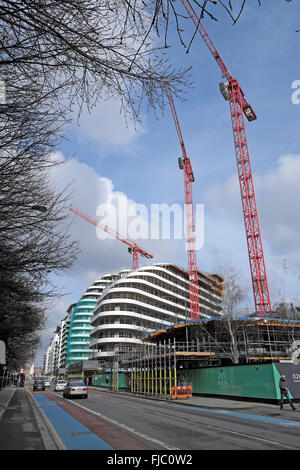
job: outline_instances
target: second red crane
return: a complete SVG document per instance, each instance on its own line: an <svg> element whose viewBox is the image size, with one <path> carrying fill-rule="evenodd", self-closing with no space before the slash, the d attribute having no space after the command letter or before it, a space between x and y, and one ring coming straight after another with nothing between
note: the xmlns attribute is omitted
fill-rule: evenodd
<svg viewBox="0 0 300 470"><path fill-rule="evenodd" d="M166 82L166 89L170 105L182 152L182 156L178 160L180 169L182 169L184 174L185 215L186 223L187 252L188 256L189 285L190 303L190 314L192 320L199 318L199 302L198 279L198 274L196 254L196 242L194 214L193 205L192 184L194 181L194 176L190 160L187 154L184 143L181 130L169 84Z"/></svg>
<svg viewBox="0 0 300 470"><path fill-rule="evenodd" d="M129 246L128 251L133 257L133 270L137 269L139 265L138 261L139 255L148 258L153 258L153 255L145 251L139 247L136 243L129 240L115 231L100 222L93 219L89 216L70 206L70 211L71 211L85 220L94 225L98 227L102 230L106 232L113 237L120 240L124 243Z"/></svg>

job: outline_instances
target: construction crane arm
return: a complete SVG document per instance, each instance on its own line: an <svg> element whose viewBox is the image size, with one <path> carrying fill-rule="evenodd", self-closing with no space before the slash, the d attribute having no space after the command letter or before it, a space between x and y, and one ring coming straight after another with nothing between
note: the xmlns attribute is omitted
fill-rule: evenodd
<svg viewBox="0 0 300 470"><path fill-rule="evenodd" d="M190 160L187 154L182 134L174 102L170 88L169 84L170 83L166 82L165 86L169 102L173 117L174 122L178 136L182 152L183 162L181 158L179 160L179 165L180 169L184 169L185 173L187 176L188 181L193 182L195 180Z"/></svg>
<svg viewBox="0 0 300 470"><path fill-rule="evenodd" d="M193 8L188 0L182 0L182 2L192 20L208 48L211 53L215 59L221 70L223 76L228 80L230 80L231 76L226 66L218 52L207 32L205 28L198 17Z"/></svg>
<svg viewBox="0 0 300 470"><path fill-rule="evenodd" d="M222 76L226 79L228 83L221 83L220 84L220 90L222 95L227 102L228 98L228 84L234 80L227 67L223 61L214 44L208 34L205 28L198 17L190 3L189 0L181 0L184 6L204 41L212 55L216 61L222 73ZM252 107L240 86L239 85L241 96L242 108L245 115L248 121L252 121L258 119Z"/></svg>
<svg viewBox="0 0 300 470"><path fill-rule="evenodd" d="M169 84L170 83L166 82L165 86L171 109L173 117L180 144L182 151L182 153L183 157L187 157L187 155L180 126L175 107L174 103Z"/></svg>
<svg viewBox="0 0 300 470"><path fill-rule="evenodd" d="M93 219L89 216L72 207L70 207L70 211L71 211L92 224L99 227L100 228L105 232L106 232L113 237L118 239L132 248L136 247L135 246L135 243L131 242L121 235L102 223Z"/></svg>
<svg viewBox="0 0 300 470"><path fill-rule="evenodd" d="M127 239L123 236L118 233L100 222L95 220L89 216L74 208L75 207L70 207L70 211L74 213L92 224L100 228L105 232L129 246L128 250L135 258L137 253L149 259L154 257L149 253L137 246L137 244ZM137 262L137 258L133 265L137 268Z"/></svg>

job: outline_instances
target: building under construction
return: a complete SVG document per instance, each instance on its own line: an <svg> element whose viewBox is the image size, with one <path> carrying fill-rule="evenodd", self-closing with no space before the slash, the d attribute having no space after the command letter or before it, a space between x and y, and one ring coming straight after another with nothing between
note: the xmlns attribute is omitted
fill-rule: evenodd
<svg viewBox="0 0 300 470"><path fill-rule="evenodd" d="M181 365L186 368L241 364L276 361L298 361L296 356L300 340L300 320L242 317L234 320L226 318L210 319L201 320L178 324L166 330L159 330L149 334L143 341L155 344L171 340L180 358Z"/></svg>
<svg viewBox="0 0 300 470"><path fill-rule="evenodd" d="M257 369L258 365L278 363L299 363L298 354L298 348L300 344L300 320L267 319L251 318L247 317L236 320L217 319L193 321L177 324L169 328L153 332L144 338L143 343L131 351L121 350L111 359L109 384L113 389L126 388L133 394L148 396L164 396L169 397L174 395L174 390L182 387L185 394L186 385L196 389L190 377L196 377L198 372L213 368L223 371L225 367L251 365ZM122 384L118 381L122 375Z"/></svg>

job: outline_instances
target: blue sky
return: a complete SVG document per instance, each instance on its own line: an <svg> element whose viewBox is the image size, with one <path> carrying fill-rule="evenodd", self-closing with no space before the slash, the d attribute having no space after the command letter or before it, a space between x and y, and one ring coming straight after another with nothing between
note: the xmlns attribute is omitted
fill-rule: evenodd
<svg viewBox="0 0 300 470"><path fill-rule="evenodd" d="M299 58L300 33L294 33L300 26L299 5L281 0L265 0L260 8L250 1L237 25L233 26L230 18L221 13L219 22L204 19L204 25L232 75L236 77L257 114L257 120L246 125L272 305L276 303L284 293L287 299L300 306L300 230L299 215L300 187L300 106L292 103L292 82L300 79ZM136 131L130 122L126 125L119 111L119 102L98 102L91 114L84 112L77 127L75 121L68 134L70 141L59 146L57 157L67 162L54 172L58 188L73 181L72 204L96 219L98 205L107 201L116 206L120 197L126 197L130 201L150 208L151 204L183 204L183 175L177 164L180 148L170 109L166 107L163 115L144 114ZM229 108L219 91L218 84L222 79L219 69L198 33L188 55L181 46L174 32L170 30L168 55L175 66L182 67L192 66L193 88L186 92L184 101L174 100L188 154L191 160L196 180L193 186L194 204L204 204L205 211L203 248L197 252L199 269L210 272L231 266L240 273L241 282L248 291L247 307L254 307L234 150ZM53 279L66 295L55 302L49 313L48 326L42 337L43 345L36 359L40 361L55 328L63 317L69 304L78 301L88 286L102 274L131 266L131 259L125 246L117 240L99 240L93 226L74 215L72 222L72 231L75 238L80 238L81 253L72 269ZM172 262L187 268L184 240L136 240L139 245L154 254L154 262ZM185 35L187 42L193 32L193 24L187 21ZM286 260L287 272L283 275L283 259Z"/></svg>

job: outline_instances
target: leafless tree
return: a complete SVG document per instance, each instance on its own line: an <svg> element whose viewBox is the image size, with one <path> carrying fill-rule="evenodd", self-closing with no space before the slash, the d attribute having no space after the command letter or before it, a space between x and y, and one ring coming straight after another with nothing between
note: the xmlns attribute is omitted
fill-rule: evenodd
<svg viewBox="0 0 300 470"><path fill-rule="evenodd" d="M136 119L145 96L153 109L162 105L165 80L169 81L175 89L182 86L185 80L185 71L175 71L152 43L153 38L147 32L151 13L145 8L128 7L127 2L91 0L62 1L52 0L2 0L0 4L0 84L5 84L5 96L0 95L0 220L1 308L0 337L10 344L30 338L41 328L44 320L44 300L57 292L49 280L49 273L58 272L71 266L76 255L76 245L72 240L66 222L68 207L68 197L65 192L57 194L49 182L47 171L56 163L50 156L58 141L63 136L71 115L72 107L86 105L90 108L100 98L119 97L124 111ZM11 348L9 360L13 360Z"/></svg>
<svg viewBox="0 0 300 470"><path fill-rule="evenodd" d="M240 345L245 343L245 328L246 322L240 318L242 316L241 311L241 305L246 300L247 296L246 290L242 287L241 276L233 267L227 266L225 267L219 267L214 271L221 273L224 279L224 293L221 316L214 323L212 328L209 322L207 326L202 326L201 329L209 334L209 341L213 347L214 351L221 354L225 360L229 360L234 364L239 364L241 357Z"/></svg>
<svg viewBox="0 0 300 470"><path fill-rule="evenodd" d="M8 362L9 366L15 365L16 361L20 360L19 366L25 362L27 356L31 358L32 352L29 347L38 347L37 333L44 327L46 317L45 312L48 300L60 294L55 285L51 283L50 273L60 272L72 266L78 250L77 244L73 239L66 223L68 215L68 192L58 193L51 186L47 177L47 167L41 168L30 154L22 158L0 158L0 184L2 189L0 199L0 299L1 307L0 338L6 342L8 354ZM21 345L23 345L23 357L19 355Z"/></svg>
<svg viewBox="0 0 300 470"><path fill-rule="evenodd" d="M13 92L17 79L12 75L7 88L6 98L1 106L0 113L0 294L1 309L0 338L6 342L8 354L8 365L13 368L19 360L19 366L32 356L34 348L38 346L37 332L44 326L45 318L46 300L60 293L50 281L50 272L59 272L72 266L77 252L77 245L73 240L67 224L70 191L58 193L49 180L49 168L56 164L51 155L57 141L62 123L66 122L63 113L56 107L51 107L52 97L43 98L35 87L25 86L25 82L19 81L18 95ZM23 345L23 354L20 353Z"/></svg>
<svg viewBox="0 0 300 470"><path fill-rule="evenodd" d="M8 81L12 72L19 79L39 88L41 99L50 95L57 98L57 105L70 108L75 104L80 106L84 103L91 107L101 97L106 99L117 96L121 101L124 109L137 118L141 104L145 97L150 106L154 108L163 104L166 80L177 90L181 89L186 79L186 71L176 71L161 53L161 48L155 45L152 30L154 21L159 21L156 17L158 2L153 2L118 0L109 1L97 0L67 0L63 2L56 0L1 0L0 5L0 23L2 32L0 40L0 62L1 78Z"/></svg>
<svg viewBox="0 0 300 470"><path fill-rule="evenodd" d="M182 45L189 51L192 43L197 32L197 27L192 25L188 14L184 6L185 1L163 0L156 0L148 2L141 2L140 5L147 5L149 11L151 11L152 17L147 35L154 30L158 36L164 38L165 47L169 47L168 40L168 33L175 23L178 36ZM206 18L217 22L225 10L233 25L237 23L244 12L246 5L253 2L245 0L237 0L233 2L232 0L205 0L201 1L195 0L189 0L189 3L195 12L200 21ZM126 1L127 7L127 12L134 15L137 10L137 1ZM262 6L264 0L254 0L258 7ZM285 0L289 2L293 0Z"/></svg>
<svg viewBox="0 0 300 470"><path fill-rule="evenodd" d="M240 310L242 302L246 299L246 294L245 289L242 288L240 280L237 273L232 271L223 277L225 277L224 288L223 309L222 328L224 328L229 336L230 354L232 360L234 364L239 363L239 357L240 355L238 345L238 338L245 323L239 321L239 317L241 317L241 310Z"/></svg>
<svg viewBox="0 0 300 470"><path fill-rule="evenodd" d="M168 46L168 30L174 23L182 44L187 47L193 36L194 27L181 1L164 0L63 0L0 0L0 23L1 27L0 48L0 78L7 81L15 96L21 95L34 88L39 90L36 102L40 103L51 95L52 100L56 99L56 105L65 111L73 106L86 104L90 107L100 98L118 97L126 111L137 119L144 99L151 108L163 107L165 100L165 81L169 82L174 94L180 93L186 84L190 84L188 70L178 70L173 67L163 52ZM239 1L232 4L231 0L204 0L200 2L196 0L189 0L201 19L205 16L216 21L224 9L235 24L239 20L246 4L246 0ZM183 39L183 32L187 32L187 39ZM263 1L258 0L256 4L260 5Z"/></svg>

